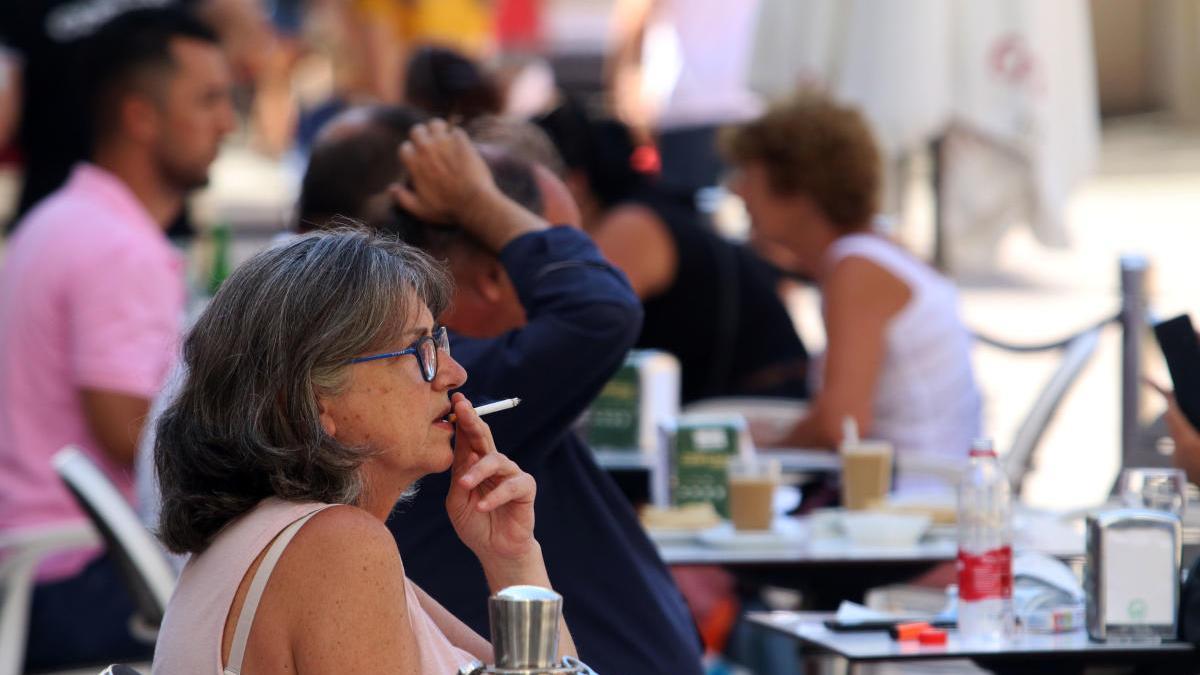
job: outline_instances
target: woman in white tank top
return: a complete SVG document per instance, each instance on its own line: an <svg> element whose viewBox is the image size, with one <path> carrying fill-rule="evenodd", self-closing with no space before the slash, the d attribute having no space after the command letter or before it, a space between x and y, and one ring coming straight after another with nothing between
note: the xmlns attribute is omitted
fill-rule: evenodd
<svg viewBox="0 0 1200 675"><path fill-rule="evenodd" d="M910 492L948 489L946 481L919 467L933 466L952 470L965 462L970 443L980 430L981 403L970 361L970 339L957 311L957 293L952 283L884 237L870 231L881 185L880 155L867 123L857 111L812 94L805 94L771 109L763 117L734 129L723 139L725 152L737 169L733 187L745 202L753 223L753 239L764 253L816 282L821 289L827 344L816 397L808 414L785 437L760 440L782 446L835 447L841 440L844 417L853 417L862 435L891 441L897 453L897 491Z"/></svg>

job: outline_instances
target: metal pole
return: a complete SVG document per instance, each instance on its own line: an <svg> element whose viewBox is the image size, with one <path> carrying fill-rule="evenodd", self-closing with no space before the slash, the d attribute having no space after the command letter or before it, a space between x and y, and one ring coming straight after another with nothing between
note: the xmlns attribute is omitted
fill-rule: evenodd
<svg viewBox="0 0 1200 675"><path fill-rule="evenodd" d="M1140 435L1141 392L1143 340L1147 318L1147 306L1145 285L1148 260L1142 255L1123 255L1120 259L1120 278L1122 302L1121 320L1122 334L1121 375L1121 450L1122 468L1139 464L1136 453Z"/></svg>

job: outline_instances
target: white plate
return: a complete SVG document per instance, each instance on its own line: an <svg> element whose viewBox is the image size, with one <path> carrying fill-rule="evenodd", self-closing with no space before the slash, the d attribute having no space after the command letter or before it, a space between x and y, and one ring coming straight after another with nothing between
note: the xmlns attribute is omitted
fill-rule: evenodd
<svg viewBox="0 0 1200 675"><path fill-rule="evenodd" d="M806 540L805 531L802 524L791 518L777 518L774 522L771 530L755 531L737 531L729 522L704 531L698 535L699 542L717 548L791 548L803 544Z"/></svg>
<svg viewBox="0 0 1200 675"><path fill-rule="evenodd" d="M695 542L704 529L688 528L654 528L645 530L651 540L659 544L665 545L691 543Z"/></svg>

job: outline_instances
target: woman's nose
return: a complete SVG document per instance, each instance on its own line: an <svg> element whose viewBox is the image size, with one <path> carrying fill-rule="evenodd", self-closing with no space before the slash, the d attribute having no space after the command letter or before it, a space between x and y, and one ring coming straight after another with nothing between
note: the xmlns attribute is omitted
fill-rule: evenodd
<svg viewBox="0 0 1200 675"><path fill-rule="evenodd" d="M441 352L439 355L439 367L435 382L440 389L447 390L459 388L467 381L467 373L460 363L459 363L447 352Z"/></svg>

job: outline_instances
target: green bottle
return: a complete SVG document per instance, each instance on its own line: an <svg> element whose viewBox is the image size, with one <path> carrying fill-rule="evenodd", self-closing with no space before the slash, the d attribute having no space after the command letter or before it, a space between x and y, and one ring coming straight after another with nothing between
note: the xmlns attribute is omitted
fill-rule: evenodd
<svg viewBox="0 0 1200 675"><path fill-rule="evenodd" d="M212 261L208 289L209 295L214 295L230 272L230 250L231 232L228 224L221 223L214 226L210 234L212 242Z"/></svg>

